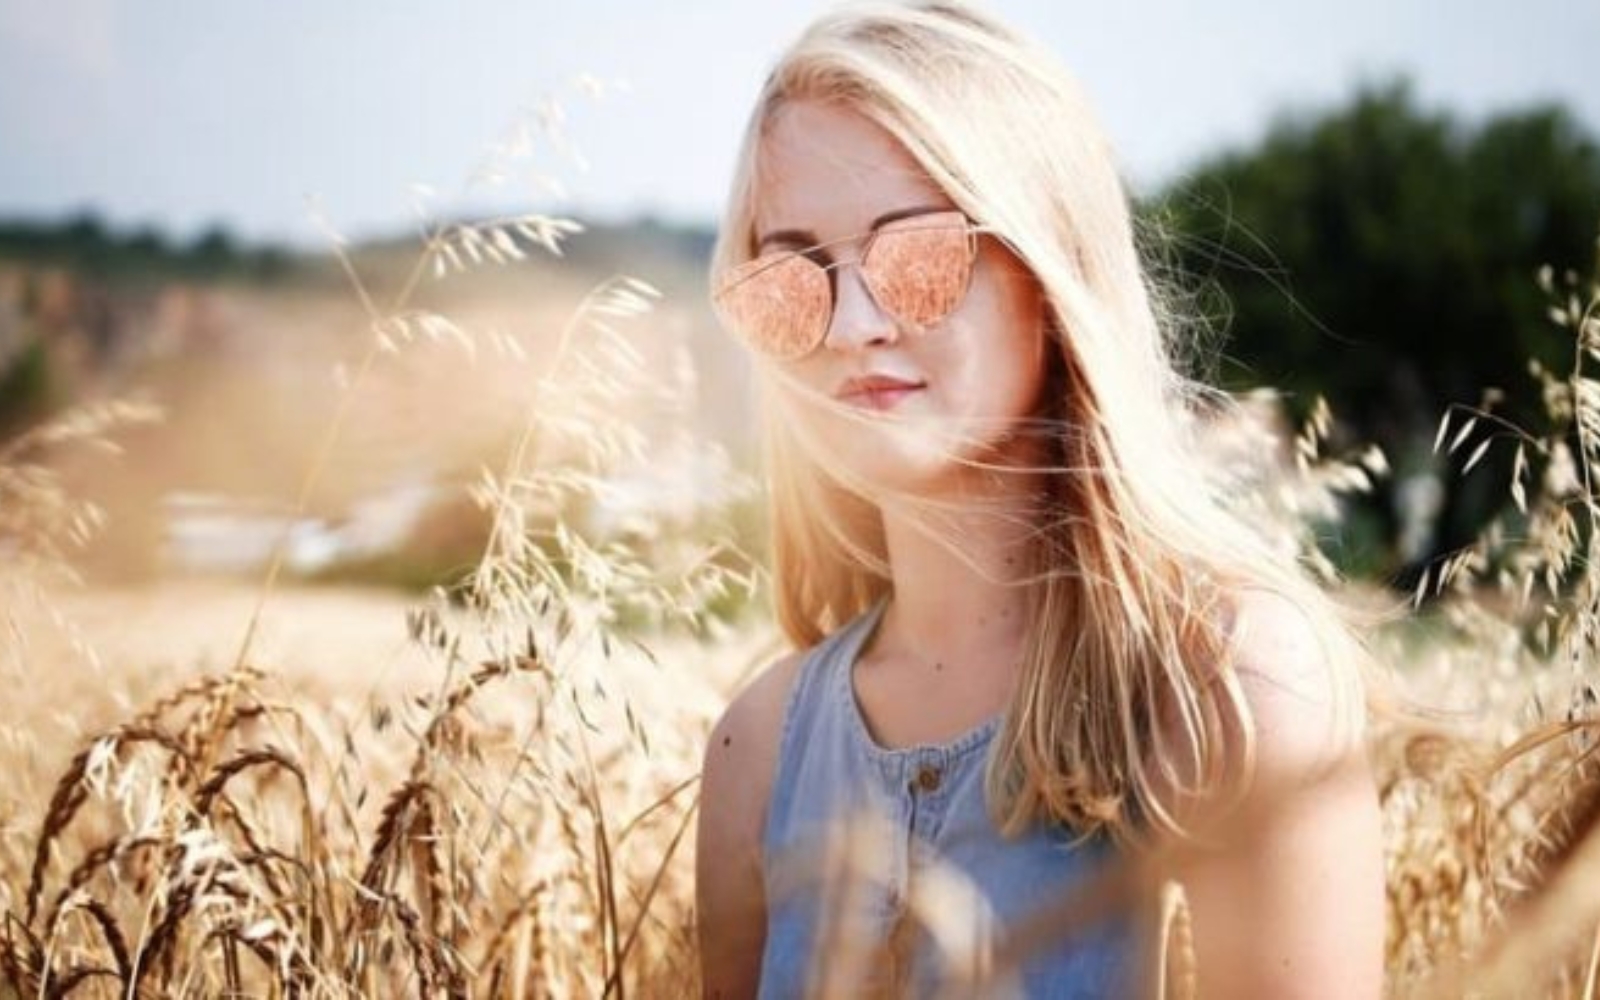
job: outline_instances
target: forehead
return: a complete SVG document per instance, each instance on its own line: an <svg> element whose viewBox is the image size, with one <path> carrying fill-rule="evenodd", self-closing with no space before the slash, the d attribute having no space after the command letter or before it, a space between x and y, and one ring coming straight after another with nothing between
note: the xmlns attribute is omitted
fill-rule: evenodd
<svg viewBox="0 0 1600 1000"><path fill-rule="evenodd" d="M860 114L842 105L800 100L782 105L774 114L761 139L756 180L754 224L757 236L777 230L805 230L824 240L858 234L884 213L918 206L950 206L950 201L893 135Z"/></svg>

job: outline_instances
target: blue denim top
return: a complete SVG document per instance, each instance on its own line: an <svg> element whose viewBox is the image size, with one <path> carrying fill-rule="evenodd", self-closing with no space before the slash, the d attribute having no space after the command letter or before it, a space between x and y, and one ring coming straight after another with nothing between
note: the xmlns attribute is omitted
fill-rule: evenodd
<svg viewBox="0 0 1600 1000"><path fill-rule="evenodd" d="M869 733L854 696L851 668L881 618L886 602L882 602L826 639L804 657L789 697L763 839L763 871L767 905L767 925L759 991L761 1000L804 996L819 965L813 962L821 915L847 912L866 923L842 925L852 944L885 939L913 883L934 861L959 873L978 894L968 935L994 934L1072 892L1074 885L1113 855L1104 842L1082 841L1060 828L1039 826L1014 839L1003 839L986 810L984 784L987 751L1002 720L998 715L946 743L891 750L878 745ZM985 994L1048 998L1126 997L1136 981L1132 918L1120 918L1032 953L1008 980L985 988ZM877 832L869 882L851 882L852 905L846 909L829 902L828 845L846 823L866 817ZM914 936L905 981L911 996L928 996L941 985L942 953L926 933ZM835 955L834 946L823 941L824 962Z"/></svg>

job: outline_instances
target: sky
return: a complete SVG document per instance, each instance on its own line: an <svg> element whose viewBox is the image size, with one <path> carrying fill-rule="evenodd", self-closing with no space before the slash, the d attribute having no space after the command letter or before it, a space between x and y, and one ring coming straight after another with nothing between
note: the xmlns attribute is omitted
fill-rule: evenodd
<svg viewBox="0 0 1600 1000"><path fill-rule="evenodd" d="M675 222L711 222L717 213L748 106L776 54L824 4L810 0L562 0L145 0L0 0L0 218L54 218L91 208L118 227L155 226L183 239L217 224L248 240L314 245L323 238L314 217L353 237L403 231L424 196L435 212L546 210L619 219L646 213ZM1600 136L1600 0L1119 0L990 0L990 8L1058 53L1085 86L1136 190L1151 190L1211 153L1252 143L1277 115L1335 107L1364 83L1408 75L1422 104L1474 119L1543 101L1562 101Z"/></svg>

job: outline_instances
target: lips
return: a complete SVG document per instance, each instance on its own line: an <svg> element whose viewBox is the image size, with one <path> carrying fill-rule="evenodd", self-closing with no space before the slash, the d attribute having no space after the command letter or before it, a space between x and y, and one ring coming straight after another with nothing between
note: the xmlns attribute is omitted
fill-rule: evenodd
<svg viewBox="0 0 1600 1000"><path fill-rule="evenodd" d="M920 381L879 374L872 374L846 380L836 394L836 398L850 405L880 411L893 409L909 396L924 389L926 384Z"/></svg>

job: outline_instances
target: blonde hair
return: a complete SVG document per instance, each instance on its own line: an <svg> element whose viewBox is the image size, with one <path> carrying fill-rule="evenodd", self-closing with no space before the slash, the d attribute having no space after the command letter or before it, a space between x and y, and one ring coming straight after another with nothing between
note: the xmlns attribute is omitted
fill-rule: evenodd
<svg viewBox="0 0 1600 1000"><path fill-rule="evenodd" d="M1159 322L1156 292L1141 262L1128 202L1111 150L1075 83L1058 62L970 6L935 2L849 4L820 17L784 54L767 80L748 126L712 266L715 275L751 257L762 136L779 107L805 98L844 105L889 132L957 206L1000 238L1037 280L1059 357L1048 415L1055 423L1051 497L1063 514L1042 522L1041 564L1029 582L1029 627L1018 685L990 758L986 790L995 822L1010 835L1039 820L1124 840L1151 828L1178 831L1174 795L1223 793L1231 761L1251 758L1249 711L1229 668L1232 601L1245 588L1258 587L1287 596L1307 614L1330 646L1330 663L1344 662L1343 631L1328 603L1293 563L1197 485L1209 478L1192 440L1199 389L1175 365L1175 327ZM881 518L873 504L844 485L799 442L788 420L766 420L777 615L790 640L805 647L860 613L890 589Z"/></svg>

